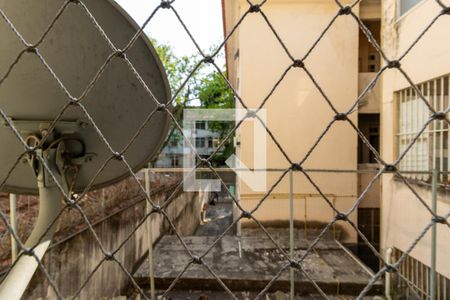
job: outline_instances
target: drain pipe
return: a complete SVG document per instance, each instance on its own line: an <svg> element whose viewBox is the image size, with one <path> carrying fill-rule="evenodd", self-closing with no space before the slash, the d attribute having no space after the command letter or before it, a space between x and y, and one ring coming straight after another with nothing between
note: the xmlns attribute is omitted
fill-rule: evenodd
<svg viewBox="0 0 450 300"><path fill-rule="evenodd" d="M289 182L290 204L290 215L289 226L290 246L290 258L294 260L294 203L293 182L293 173L292 168L289 172ZM294 300L295 296L295 285L294 270L291 266L290 271L290 300Z"/></svg>
<svg viewBox="0 0 450 300"><path fill-rule="evenodd" d="M152 215L150 215L147 220L148 244L148 263L150 283L150 300L156 300L155 283L154 279L153 256L153 232ZM151 171L150 166L145 170L145 188L148 199L151 199L151 195L150 174ZM149 214L152 209L151 204L146 199L146 213Z"/></svg>
<svg viewBox="0 0 450 300"><path fill-rule="evenodd" d="M392 275L390 272L386 272L385 275L385 296L387 300L392 300L391 292L392 290ZM386 255L385 259L387 264L391 265L392 255L393 250L390 246L386 251L385 255Z"/></svg>
<svg viewBox="0 0 450 300"><path fill-rule="evenodd" d="M437 228L436 222L433 222L431 235L431 262L430 271L429 286L429 290L430 300L435 300L437 295L436 294L437 290L436 281L436 253L437 232ZM434 168L432 175L432 211L436 216L437 210L437 192L438 170Z"/></svg>

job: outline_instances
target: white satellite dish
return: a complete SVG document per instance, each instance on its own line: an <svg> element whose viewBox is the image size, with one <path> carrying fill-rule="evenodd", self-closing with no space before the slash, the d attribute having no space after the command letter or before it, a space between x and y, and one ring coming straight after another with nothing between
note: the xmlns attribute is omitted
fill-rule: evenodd
<svg viewBox="0 0 450 300"><path fill-rule="evenodd" d="M75 97L80 96L113 51L80 5L73 3L69 4L38 48L40 53L68 91ZM131 140L150 113L155 110L156 104L130 69L123 58L114 57L90 91L82 101L90 115L114 151L121 151ZM45 135L45 131L69 100L63 90L34 53L25 53L0 87L0 106L23 137L34 144ZM97 172L112 154L81 108L72 104L62 115L42 150L37 152L48 163L63 188L68 191L65 170L67 165L78 165L78 170L74 187L75 192L84 190ZM49 244L56 226L45 232L62 208L61 191L52 181L48 173L36 157L28 157L16 167L4 186L5 191L20 193L40 193L40 213L34 229L26 243L26 247L33 247L37 257L42 258ZM27 0L0 0L0 8L27 42L32 44L38 41L63 4L60 0L31 1ZM167 103L171 98L164 70L156 53L143 33L125 54L160 103ZM83 0L86 6L117 49L125 47L136 33L139 27L114 1L102 0ZM167 134L170 120L168 114L163 111L156 113L124 155L133 170L138 170L156 155ZM20 299L37 266L37 262L33 257L22 255L0 286L0 299ZM0 181L5 177L25 148L4 121L0 129ZM0 23L0 76L3 76L18 54L25 47L3 19ZM95 180L91 188L99 188L116 182L128 176L130 172L121 161L112 159Z"/></svg>

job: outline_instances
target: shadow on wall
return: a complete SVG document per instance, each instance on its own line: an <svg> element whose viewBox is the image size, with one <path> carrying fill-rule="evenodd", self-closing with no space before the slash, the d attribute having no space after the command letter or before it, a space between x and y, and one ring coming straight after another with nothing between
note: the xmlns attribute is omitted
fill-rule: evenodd
<svg viewBox="0 0 450 300"><path fill-rule="evenodd" d="M55 284L64 297L73 297L81 290L77 298L86 299L96 299L123 295L130 285L130 278L114 260L104 260L105 256L93 233L86 226L77 232L54 243L45 256L43 262ZM144 197L139 195L139 188L136 182L130 179L119 183L122 191L128 191L128 193L118 193L121 197L114 197L112 191L107 191L113 198L117 209L111 209L112 213L99 219L95 217L95 208L86 207L89 221L93 224L93 228L106 252L113 252L120 247L113 257L121 263L128 273L132 274L138 263L148 252L148 241L145 223L141 224L146 211L146 203ZM201 194L193 192L184 192L180 189L165 210L169 218L179 233L183 235L193 234L199 224L200 218ZM23 298L35 299L41 297L45 299L52 299L57 298L45 275L38 268ZM152 174L152 201L161 204L172 194L180 178L175 179ZM168 233L172 230L167 220L163 219L162 215L152 215L153 242L157 241L161 236ZM97 203L102 201L99 195L94 193L90 202Z"/></svg>

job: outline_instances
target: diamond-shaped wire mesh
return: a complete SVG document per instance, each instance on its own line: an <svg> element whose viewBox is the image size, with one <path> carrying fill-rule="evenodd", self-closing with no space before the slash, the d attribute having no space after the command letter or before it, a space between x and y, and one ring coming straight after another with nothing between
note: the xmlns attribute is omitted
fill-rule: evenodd
<svg viewBox="0 0 450 300"><path fill-rule="evenodd" d="M406 258L434 224L438 222L450 227L449 221L450 211L444 216L437 216L398 168L399 164L432 122L443 121L449 123L447 115L449 108L438 112L431 106L426 97L403 68L401 62L436 22L440 18L448 17L450 8L438 0L434 0L442 8L411 44L404 53L394 58L389 58L354 9L362 0L356 0L348 6L336 0L336 12L315 40L301 42L310 42L311 46L302 57L295 57L291 52L264 11L265 0L257 4L247 0L248 7L219 46L209 53L202 50L179 13L173 5L174 1L163 1L157 5L140 28L122 49L118 49L109 38L94 15L82 0L61 1L61 6L38 40L32 43L24 38L5 12L0 9L1 20L8 26L21 44L21 48L7 70L1 70L0 90L24 56L33 56L39 60L66 97L66 103L55 117L48 133L36 147L29 146L2 108L0 98L0 115L15 136L23 145L23 154L18 158L5 177L0 179L0 189L4 186L24 155L35 153L44 143L65 111L71 106L78 107L97 132L98 138L110 150L110 156L91 180L89 185L74 199L66 193L45 161L40 158L40 162L56 182L65 200L65 205L53 223L58 222L64 211L71 209L77 211L103 253L103 258L73 296L75 299L98 268L107 261L112 261L117 264L128 278L130 283L145 300L149 298L116 255L119 250L138 228L137 226L117 249L108 249L99 238L80 201L85 196L97 177L112 160L120 161L139 187L140 193L150 204L153 209L140 221L139 227L153 214L159 214L165 219L191 259L165 292L164 296L168 294L187 270L194 264L200 265L215 278L231 298L238 299L227 286L221 278L221 274L214 270L206 263L204 258L235 225L243 219L251 219L273 243L282 255L284 261L282 267L259 294L258 298L264 295L285 270L292 268L305 275L321 296L328 298L326 294L305 270L303 266L305 259L330 229L338 222L347 222L381 262L381 269L371 277L365 288L359 294L358 299L362 299L386 272L395 272ZM248 109L246 102L230 83L214 60L246 18L252 14L258 14L272 33L291 62L262 100L257 110L263 109L287 74L295 68L300 69L306 74L334 115L302 159L294 159L289 156L276 136L261 119L257 118L290 166L285 169L252 210L245 210L221 178L211 162L215 155L232 137L243 121L237 123L213 153L206 159L199 156L171 110L170 106L200 66L208 64L217 70L234 94L237 101L242 108ZM217 177L240 212L240 216L198 256L194 255L178 232L175 225L165 210L178 191L182 190L183 182L179 182L174 190L161 205L154 203L148 196L144 187L127 160L127 150L139 136L139 132L159 113L167 114L199 161L191 173L201 167L206 167ZM386 162L349 116L357 111L358 104L375 85L388 69L395 69L404 77L416 94L429 109L430 115L419 131L395 161ZM351 18L360 28L370 43L382 57L383 65L376 75L347 110L339 111L313 74L308 63L308 58L339 18ZM349 218L378 179L385 173L395 174L415 196L430 214L432 218L396 262L389 265L369 240ZM146 27L161 10L168 10L172 12L202 57L174 93L169 103L164 104L155 97L151 86L147 85L136 68L126 55L136 42ZM291 171L301 173L316 190L335 213L334 217L309 245L301 256L292 256L283 249L260 221L255 217L255 213L266 200L277 186ZM348 211L339 211L332 200L321 189L310 174L315 170L308 170L302 166L334 125L340 122L348 123L367 148L372 152L376 160L381 167L361 193ZM146 92L149 100L156 104L156 108L151 112L133 137L128 141L123 149L114 149L83 102L87 95L95 86L108 66L115 60L122 60L139 81ZM103 41L108 44L110 51L106 59L80 95L73 95L59 77L40 50L41 45L53 29L58 26L58 20L73 6L78 6L89 19ZM7 216L4 211L0 211L0 216L9 234L13 235L21 251L19 257L26 255L34 257L58 298L64 298L52 276L35 253L33 248L27 249L17 234L13 232ZM8 269L6 275L15 266L14 262ZM324 169L320 172L335 172L337 171Z"/></svg>

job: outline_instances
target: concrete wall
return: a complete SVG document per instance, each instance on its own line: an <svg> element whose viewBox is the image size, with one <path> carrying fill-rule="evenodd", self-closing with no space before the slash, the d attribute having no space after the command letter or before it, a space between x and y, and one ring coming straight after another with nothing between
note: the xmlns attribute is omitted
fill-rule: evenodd
<svg viewBox="0 0 450 300"><path fill-rule="evenodd" d="M365 97L362 98L359 107L359 113L380 113L381 85L379 81L371 90L366 93ZM373 72L365 72L363 73L359 73L359 85L358 94L362 93L370 83L377 74Z"/></svg>
<svg viewBox="0 0 450 300"><path fill-rule="evenodd" d="M119 265L113 261L106 261L95 271L96 267L104 257L102 252L91 231L85 230L71 238L54 245L47 253L44 259L46 267L63 296L68 297L73 296L78 289L88 278L90 274L94 272L79 296L79 299L98 299L102 297L110 297L122 295L131 282ZM95 224L93 228L107 251L115 251L123 241L123 246L115 256L123 265L126 270L132 274L140 259L146 255L148 248L148 238L145 224L139 227L133 235L125 242L127 238L139 224L145 213L145 201L141 198L136 198L134 204ZM199 223L200 197L205 196L198 193L186 193L181 191L173 200L166 210L167 214L179 233L183 235L193 234ZM45 299L55 299L56 296L42 273L38 271L33 278L24 297L26 299L33 299L41 297ZM153 215L151 219L152 224L154 241L171 231L168 222L163 220L162 215ZM169 186L152 196L152 200L162 203L172 192L174 186Z"/></svg>
<svg viewBox="0 0 450 300"><path fill-rule="evenodd" d="M421 231L431 220L431 216L404 184L398 181L391 175L384 175L382 181L382 234L381 238L382 248L394 246L401 250L405 251ZM393 59L399 57L441 10L435 1L429 0L424 0L398 19L397 14L397 0L382 1L383 5L382 34L382 46L388 57ZM450 17L444 16L437 21L402 62L402 66L416 84L450 73L450 39L447 38L450 26ZM397 70L390 70L383 75L381 124L382 128L382 154L387 163L396 160L396 125L397 121L396 110L395 92L408 86L407 82ZM438 238L437 271L448 278L450 277L450 257L447 252L450 247L450 231L442 225L438 225ZM416 247L411 254L415 258L425 264L430 265L430 245L431 233L429 232ZM445 215L450 209L450 199L448 192L439 194L438 205L438 214ZM430 186L413 184L414 187L425 200L427 204L431 207L431 195ZM450 1L444 1L448 6Z"/></svg>
<svg viewBox="0 0 450 300"><path fill-rule="evenodd" d="M380 180L376 180L372 186L368 191L366 195L358 207L365 208L380 208ZM366 188L375 175L376 172L378 172L378 164L359 164L359 168L365 170L370 170L373 172L367 173L362 173L358 174L358 194L361 194Z"/></svg>
<svg viewBox="0 0 450 300"><path fill-rule="evenodd" d="M335 115L317 89L302 69L292 69L286 76L265 105L267 112L267 125L292 161L300 161L315 142L326 126ZM258 107L287 68L292 63L260 14L249 14L241 24L227 46L228 76L246 104L250 107ZM342 17L337 20L305 62L308 69L339 111L346 111L357 98L358 86L358 26L351 17ZM302 58L339 9L336 4L329 1L298 1L277 0L266 2L263 7L264 12L294 57ZM336 122L305 163L304 168L341 169L357 169L357 139L355 131L345 122ZM307 182L303 175L296 173L294 177L294 184L296 219L300 221L305 219L304 206L307 201L306 219L327 224L332 218L332 211L311 184ZM357 178L355 174L312 173L311 176L322 190L335 200L336 206L344 212L355 202L357 191ZM286 220L289 216L288 181L287 176L254 215L262 221ZM241 143L237 150L239 158L248 166L253 166L254 151L252 126L244 124L237 133ZM239 18L249 7L245 1L225 1L225 12L226 32L230 32ZM271 138L267 135L267 168L288 168L290 165ZM252 210L265 193L254 191L240 180L240 193L243 207ZM282 173L270 172L267 176L267 186L271 187ZM347 242L356 241L355 231L344 225L347 230ZM357 114L352 114L351 119L357 124ZM356 213L350 217L356 222Z"/></svg>
<svg viewBox="0 0 450 300"><path fill-rule="evenodd" d="M365 0L360 3L360 17L364 20L368 20L379 19L381 15L381 10L380 8L381 4L381 0Z"/></svg>

